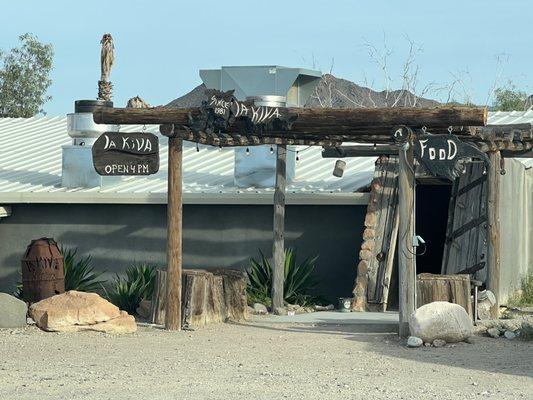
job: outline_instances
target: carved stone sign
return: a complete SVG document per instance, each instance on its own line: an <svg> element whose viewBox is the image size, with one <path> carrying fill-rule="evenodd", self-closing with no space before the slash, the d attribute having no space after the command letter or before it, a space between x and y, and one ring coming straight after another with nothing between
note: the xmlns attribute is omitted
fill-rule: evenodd
<svg viewBox="0 0 533 400"><path fill-rule="evenodd" d="M488 168L489 160L485 153L471 145L460 141L457 136L448 134L435 135L431 134L418 135L415 143L414 154L417 159L427 170L430 174L452 180L459 176L463 169L463 163L472 159L477 159L483 161Z"/></svg>
<svg viewBox="0 0 533 400"><path fill-rule="evenodd" d="M233 91L223 92L215 90L206 90L206 100L203 101L200 115L194 117L190 117L190 125L193 130L205 132L226 132L230 127L235 128L235 124L241 124L243 134L260 133L266 130L271 130L282 131L290 129L291 124L298 116L289 112L287 108L282 107L257 106L251 101L239 101L233 96Z"/></svg>
<svg viewBox="0 0 533 400"><path fill-rule="evenodd" d="M151 133L143 132L126 133L118 132L106 132L97 139L92 148L93 162L94 167L98 174L106 176L125 175L146 175L155 174L159 168L159 142L157 136Z"/></svg>

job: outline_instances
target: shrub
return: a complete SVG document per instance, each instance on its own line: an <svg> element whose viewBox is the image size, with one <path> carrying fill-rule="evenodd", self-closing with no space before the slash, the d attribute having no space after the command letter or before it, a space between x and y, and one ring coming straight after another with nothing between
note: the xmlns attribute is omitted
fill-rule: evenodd
<svg viewBox="0 0 533 400"><path fill-rule="evenodd" d="M71 249L61 246L60 251L63 256L64 262L64 273L65 291L74 290L88 292L97 292L101 289L102 285L105 281L99 279L103 272L93 272L94 268L91 264L92 260L90 255L84 258L78 258L77 255L78 248ZM21 278L17 285L14 295L19 299L23 299L22 282Z"/></svg>
<svg viewBox="0 0 533 400"><path fill-rule="evenodd" d="M533 272L522 279L521 284L520 291L509 299L509 305L517 307L524 306L533 306Z"/></svg>
<svg viewBox="0 0 533 400"><path fill-rule="evenodd" d="M296 252L289 248L285 249L284 274L284 300L289 303L294 304L298 304L304 306L310 304L312 298L308 292L316 286L316 281L312 275L314 270L316 261L318 257L308 258L299 264L296 259ZM258 302L269 306L271 305L272 273L272 269L268 260L259 249L261 257L259 261L253 258L250 259L250 267L247 272L249 280L247 289L248 301L251 303Z"/></svg>
<svg viewBox="0 0 533 400"><path fill-rule="evenodd" d="M134 314L140 303L143 299L147 300L151 299L153 293L155 281L155 275L156 267L145 264L137 264L127 268L125 272L126 276L122 278L117 274L111 284L109 291L106 291L106 297L114 304L122 310L126 311L130 314Z"/></svg>
<svg viewBox="0 0 533 400"><path fill-rule="evenodd" d="M88 292L96 292L100 290L105 281L99 279L103 272L95 273L91 265L92 259L90 255L84 258L79 259L76 257L78 248L68 249L61 246L60 250L64 258L65 290L74 290Z"/></svg>

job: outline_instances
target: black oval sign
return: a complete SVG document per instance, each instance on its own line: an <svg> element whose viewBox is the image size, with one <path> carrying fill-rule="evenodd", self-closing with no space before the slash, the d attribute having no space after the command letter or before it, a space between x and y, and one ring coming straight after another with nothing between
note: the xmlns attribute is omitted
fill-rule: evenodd
<svg viewBox="0 0 533 400"><path fill-rule="evenodd" d="M106 132L97 139L92 148L93 164L96 171L99 175L107 176L128 175L148 175L157 173L159 169L159 144L158 137L152 133L142 132L125 133L119 132Z"/></svg>

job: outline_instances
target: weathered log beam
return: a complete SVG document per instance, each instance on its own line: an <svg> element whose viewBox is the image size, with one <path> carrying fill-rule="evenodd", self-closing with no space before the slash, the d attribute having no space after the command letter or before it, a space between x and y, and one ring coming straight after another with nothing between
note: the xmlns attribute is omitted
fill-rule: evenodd
<svg viewBox="0 0 533 400"><path fill-rule="evenodd" d="M392 144L393 140L391 134L373 134L369 131L358 130L345 134L332 134L327 132L323 132L319 134L275 131L271 131L263 135L257 134L248 135L243 132L219 133L208 133L200 131L191 131L187 126L179 125L165 124L160 126L160 131L164 136L171 137L179 137L185 140L208 145L224 147L229 146L246 146L283 144L294 145L311 145L334 146L339 145L343 142L351 142L376 144ZM470 136L461 136L461 139L467 141L480 141L481 139ZM345 156L363 156L358 154ZM383 153L376 152L378 155Z"/></svg>
<svg viewBox="0 0 533 400"><path fill-rule="evenodd" d="M350 146L331 147L327 147L323 149L322 156L324 158L334 158L357 157L370 157L384 155L398 155L398 147L394 145L378 145L374 146L368 145L348 145Z"/></svg>
<svg viewBox="0 0 533 400"><path fill-rule="evenodd" d="M182 130L176 133L172 129L172 125L160 125L160 131L164 136L179 137L185 140L207 145L223 147L246 146L269 145L286 145L329 146L338 146L342 144L343 139L328 139L324 140L316 139L295 139L288 137L262 137L255 135L246 136L238 134L208 134L204 132L194 132L187 130Z"/></svg>
<svg viewBox="0 0 533 400"><path fill-rule="evenodd" d="M322 158L336 158L359 157L370 157L384 155L392 155L397 154L399 148L395 145L382 144L373 146L361 144L362 145L349 145L329 147L325 147L322 153ZM466 142L473 145L483 152L501 151L503 157L533 157L533 142L517 141L502 141L484 142Z"/></svg>
<svg viewBox="0 0 533 400"><path fill-rule="evenodd" d="M485 126L487 122L487 108L453 107L440 107L438 108L369 108L347 109L319 108L287 108L288 113L296 114L297 118L291 130L295 131L313 127L323 127L333 131L338 127L391 127L399 125L407 125L414 128L426 127L430 128L454 126ZM144 109L122 108L99 108L92 113L95 123L120 124L176 124L187 125L189 121L189 113L193 118L201 112L198 108L179 109L159 107Z"/></svg>

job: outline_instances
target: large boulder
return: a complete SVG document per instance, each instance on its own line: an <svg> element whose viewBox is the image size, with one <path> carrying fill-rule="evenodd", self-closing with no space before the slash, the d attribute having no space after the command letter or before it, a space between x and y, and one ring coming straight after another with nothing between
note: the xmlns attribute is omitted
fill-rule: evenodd
<svg viewBox="0 0 533 400"><path fill-rule="evenodd" d="M38 327L46 331L73 332L84 330L94 330L111 333L131 332L136 330L134 318L123 312L117 307L95 293L90 293L74 291L68 291L68 292L45 299L30 306L30 315L33 319Z"/></svg>
<svg viewBox="0 0 533 400"><path fill-rule="evenodd" d="M409 325L411 335L419 337L425 342L431 343L436 339L441 339L449 343L464 341L473 334L473 324L466 310L461 305L441 301L437 301L424 305L417 309L409 318Z"/></svg>
<svg viewBox="0 0 533 400"><path fill-rule="evenodd" d="M0 328L18 328L25 327L27 323L26 320L27 311L27 307L26 303L6 293L0 293Z"/></svg>
<svg viewBox="0 0 533 400"><path fill-rule="evenodd" d="M93 331L111 334L117 334L132 333L136 332L137 328L134 317L130 315L125 311L120 311L120 316L107 321L89 325L76 325L64 326L54 330L60 332L68 332Z"/></svg>

